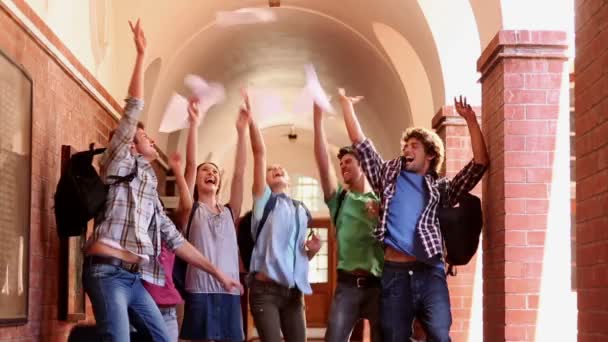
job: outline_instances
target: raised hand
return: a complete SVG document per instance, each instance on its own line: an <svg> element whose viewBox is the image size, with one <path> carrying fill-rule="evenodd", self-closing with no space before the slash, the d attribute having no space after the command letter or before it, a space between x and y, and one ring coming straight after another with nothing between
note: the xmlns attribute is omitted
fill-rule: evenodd
<svg viewBox="0 0 608 342"><path fill-rule="evenodd" d="M138 19L135 24L134 26L130 20L129 23L132 32L134 36L134 41L136 46L137 52L140 55L144 55L147 44L144 32L142 27L140 23L140 19Z"/></svg>
<svg viewBox="0 0 608 342"><path fill-rule="evenodd" d="M168 161L169 165L175 174L181 172L181 156L178 152L174 152L170 157Z"/></svg>
<svg viewBox="0 0 608 342"><path fill-rule="evenodd" d="M199 100L195 98L191 98L189 101L188 111L189 115L189 120L190 124L196 127L200 125L201 117L198 107L199 103Z"/></svg>
<svg viewBox="0 0 608 342"><path fill-rule="evenodd" d="M247 110L247 106L248 105L244 104L239 108L239 112L236 123L236 128L238 132L243 132L248 126L249 122L251 118L249 110Z"/></svg>
<svg viewBox="0 0 608 342"><path fill-rule="evenodd" d="M251 112L251 107L249 98L248 93L246 88L241 88L240 92L242 97L244 101L245 109L249 112Z"/></svg>
<svg viewBox="0 0 608 342"><path fill-rule="evenodd" d="M454 105L456 110L458 114L468 121L471 120L476 120L476 115L472 108L467 102L466 97L461 96L460 94L459 100L458 98L454 97Z"/></svg>
<svg viewBox="0 0 608 342"><path fill-rule="evenodd" d="M349 102L354 105L364 99L364 96L356 96L352 97L346 96L344 88L339 88L338 90L340 102Z"/></svg>

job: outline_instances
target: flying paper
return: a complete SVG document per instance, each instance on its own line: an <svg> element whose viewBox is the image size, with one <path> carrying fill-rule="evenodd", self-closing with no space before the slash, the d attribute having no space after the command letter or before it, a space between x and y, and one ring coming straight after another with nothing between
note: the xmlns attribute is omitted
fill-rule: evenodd
<svg viewBox="0 0 608 342"><path fill-rule="evenodd" d="M276 14L272 10L263 8L243 8L233 11L220 11L216 13L216 25L224 27L238 25L249 24L264 23L276 21Z"/></svg>
<svg viewBox="0 0 608 342"><path fill-rule="evenodd" d="M294 113L312 113L313 102L317 104L325 112L336 114L330 102L330 99L323 89L319 81L315 70L312 64L305 65L306 85L294 105Z"/></svg>
<svg viewBox="0 0 608 342"><path fill-rule="evenodd" d="M187 75L184 80L185 85L190 89L191 96L199 100L199 108L200 122L202 122L205 115L210 108L214 105L225 101L225 91L222 85L218 83L208 83L197 75ZM189 127L188 110L189 103L187 98L177 93L173 93L166 107L160 126L159 131L165 133L169 133Z"/></svg>

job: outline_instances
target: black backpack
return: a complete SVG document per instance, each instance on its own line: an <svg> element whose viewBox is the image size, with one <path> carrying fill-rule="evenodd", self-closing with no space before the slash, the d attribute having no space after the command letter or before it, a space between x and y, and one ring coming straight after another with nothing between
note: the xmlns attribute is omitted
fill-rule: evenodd
<svg viewBox="0 0 608 342"><path fill-rule="evenodd" d="M448 203L448 199L446 183L442 183L439 188L441 195L441 205L438 212L440 227L446 250L445 260L448 265L447 274L455 276L454 266L466 265L472 258L475 254L478 248L480 236L483 225L481 202L479 198L469 193L462 194L458 200L459 207L450 207Z"/></svg>
<svg viewBox="0 0 608 342"><path fill-rule="evenodd" d="M57 232L60 238L66 238L72 236L80 236L86 229L88 221L101 215L107 198L108 187L101 179L92 164L93 157L104 152L105 148L94 149L94 144L90 144L89 150L76 153L71 156L65 169L59 180L54 197L54 209L57 228ZM133 173L124 177L114 176L108 177L115 180L112 185L124 182L129 182L136 176L136 169Z"/></svg>
<svg viewBox="0 0 608 342"><path fill-rule="evenodd" d="M252 212L248 211L239 221L237 235L237 242L241 259L246 270L249 271L250 267L251 258L255 244L258 239L268 217L270 213L275 207L278 195L272 193L264 208L263 214L258 224L259 228L257 230L255 239L252 238L251 227ZM305 210L310 221L311 216L309 210L302 202L292 199L291 199L295 207L302 206Z"/></svg>

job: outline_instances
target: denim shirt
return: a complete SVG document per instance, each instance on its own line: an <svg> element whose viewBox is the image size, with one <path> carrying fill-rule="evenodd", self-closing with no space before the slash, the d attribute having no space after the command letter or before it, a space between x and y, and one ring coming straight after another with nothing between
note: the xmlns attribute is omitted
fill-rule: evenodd
<svg viewBox="0 0 608 342"><path fill-rule="evenodd" d="M307 236L308 218L303 207L298 209L299 229L296 224L295 218L296 210L291 199L287 196L279 195L275 207L269 214L252 254L250 272L261 272L277 283L290 288L297 287L303 294L311 294L312 290L308 278L309 260L304 246ZM252 219L252 234L255 239L257 231L257 223L261 220L265 206L272 192L267 185L262 196L254 199L254 203Z"/></svg>

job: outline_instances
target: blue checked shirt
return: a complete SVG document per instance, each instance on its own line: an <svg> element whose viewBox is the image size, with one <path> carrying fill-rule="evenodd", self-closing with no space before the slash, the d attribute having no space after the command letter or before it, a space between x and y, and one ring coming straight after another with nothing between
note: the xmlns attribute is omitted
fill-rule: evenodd
<svg viewBox="0 0 608 342"><path fill-rule="evenodd" d="M110 186L103 221L98 223L89 242L98 241L113 247L129 251L141 257L144 261L140 268L142 279L154 284L164 286L165 275L158 259L161 251L161 240L166 241L168 247L172 250L177 249L185 240L177 230L173 223L165 214L157 192L157 179L154 171L149 162L140 155L132 155L130 147L134 137L139 116L143 108L143 101L135 98L128 98L126 102L124 113L106 151L102 154L100 163L101 167L100 174L105 184L110 184L114 181L109 176L125 176L130 174L136 169L137 175L132 181Z"/></svg>
<svg viewBox="0 0 608 342"><path fill-rule="evenodd" d="M429 200L421 215L416 228L426 253L429 258L442 253L442 240L437 212L440 201L439 184L446 183L449 205L455 205L461 195L472 190L481 179L488 166L475 163L472 159L451 181L445 178L439 178L435 172L430 172L425 176L425 180L429 194ZM402 169L403 157L399 157L385 162L378 153L369 139L363 141L352 146L358 152L362 168L373 189L381 197L381 204L379 213L380 217L379 223L374 230L374 235L379 241L383 241L387 225L387 211L391 200L395 193L397 178Z"/></svg>

